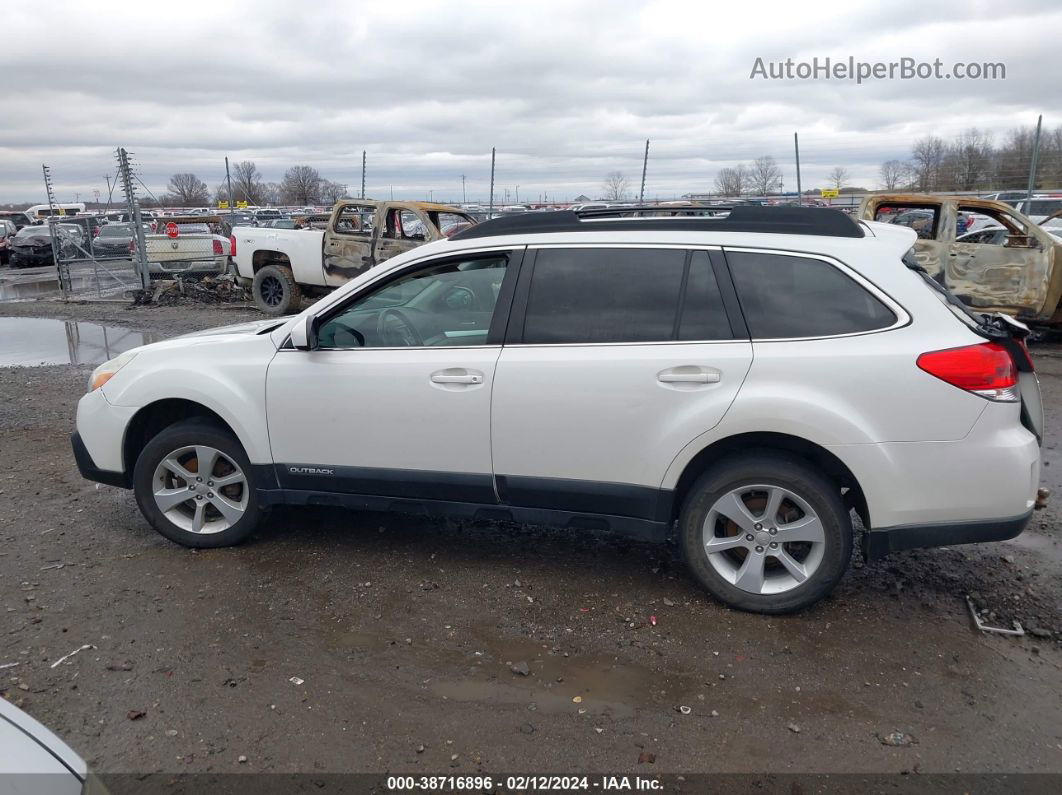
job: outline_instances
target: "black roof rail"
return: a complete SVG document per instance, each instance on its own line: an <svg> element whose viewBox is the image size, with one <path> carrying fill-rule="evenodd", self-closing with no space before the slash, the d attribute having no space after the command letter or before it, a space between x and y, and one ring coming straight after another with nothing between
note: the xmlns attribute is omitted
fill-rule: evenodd
<svg viewBox="0 0 1062 795"><path fill-rule="evenodd" d="M566 210L522 213L490 219L458 232L450 239L463 240L505 235L547 233L608 231L699 231L752 232L858 238L864 237L863 228L849 216L836 209L811 207L738 205L734 206L658 206L650 205L578 211Z"/></svg>

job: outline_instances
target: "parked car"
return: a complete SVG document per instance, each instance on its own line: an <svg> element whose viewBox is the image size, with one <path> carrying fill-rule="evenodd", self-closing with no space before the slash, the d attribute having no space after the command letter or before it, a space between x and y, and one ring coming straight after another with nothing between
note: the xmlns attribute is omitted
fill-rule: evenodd
<svg viewBox="0 0 1062 795"><path fill-rule="evenodd" d="M272 208L263 208L255 211L253 215L258 225L263 225L264 223L274 221L282 218L283 216L280 210Z"/></svg>
<svg viewBox="0 0 1062 795"><path fill-rule="evenodd" d="M378 201L359 199L337 201L324 230L239 229L234 233L233 260L241 280L250 287L257 307L266 314L279 315L291 312L299 306L303 293L325 292L341 285L368 269L398 254L445 237L440 228L456 222L475 223L467 213L448 205L418 202Z"/></svg>
<svg viewBox="0 0 1062 795"><path fill-rule="evenodd" d="M107 795L107 791L96 776L90 773L84 760L45 726L3 698L0 698L0 792L23 795Z"/></svg>
<svg viewBox="0 0 1062 795"><path fill-rule="evenodd" d="M1057 196L1051 197L1034 197L1030 199L1023 199L1015 204L1016 209L1038 224L1042 223L1050 216L1062 210L1062 197Z"/></svg>
<svg viewBox="0 0 1062 795"><path fill-rule="evenodd" d="M261 228L286 229L296 229L296 223L294 220L287 218L279 218L277 219L261 222L257 225Z"/></svg>
<svg viewBox="0 0 1062 795"><path fill-rule="evenodd" d="M130 254L130 245L134 239L134 226L130 223L110 223L104 225L93 242L93 252L99 258L128 258ZM143 223L145 235L151 234L151 227L149 223Z"/></svg>
<svg viewBox="0 0 1062 795"><path fill-rule="evenodd" d="M1012 538L1027 525L1037 496L1043 419L1038 382L1022 342L1029 329L1002 315L974 314L926 274L913 258L914 232L894 225L859 222L829 209L744 207L723 218L584 218L575 213L525 214L488 222L394 257L361 273L299 315L207 331L135 349L97 368L78 407L73 453L84 477L133 490L142 513L161 535L189 547L225 547L247 538L271 505L328 504L375 510L407 510L615 531L650 540L676 539L694 576L713 596L740 609L774 613L804 608L831 592L853 557L852 509L862 519L864 556L873 560L900 549Z"/></svg>
<svg viewBox="0 0 1062 795"><path fill-rule="evenodd" d="M899 218L913 212L922 218L915 253L920 264L968 305L981 311L1000 311L1037 326L1057 326L1062 323L1059 301L1062 296L1062 247L1056 239L1031 220L1007 204L999 201L927 194L876 194L863 199L858 215L865 220L876 220L887 211L900 210ZM1005 227L1009 232L1002 245L956 240L957 220L959 212L989 217L992 225ZM980 223L974 229L984 229Z"/></svg>
<svg viewBox="0 0 1062 795"><path fill-rule="evenodd" d="M27 267L55 265L51 241L51 235L48 224L37 224L22 227L9 242L10 260L11 267ZM55 223L54 227L58 238L61 256L65 259L73 259L80 256L79 248L85 245L84 230L77 225L66 223Z"/></svg>
<svg viewBox="0 0 1062 795"><path fill-rule="evenodd" d="M145 236L149 273L151 278L198 277L226 272L231 248L231 240L215 233L210 225L211 216L197 217L184 216L164 219L159 223L156 233ZM130 253L134 254L136 250L135 241L129 244ZM176 229L176 235L170 236L168 229Z"/></svg>
<svg viewBox="0 0 1062 795"><path fill-rule="evenodd" d="M10 257L10 242L17 232L16 226L14 222L6 218L0 218L0 265L8 265Z"/></svg>
<svg viewBox="0 0 1062 795"><path fill-rule="evenodd" d="M16 226L16 231L24 226L35 223L35 219L30 218L24 211L0 211L0 219L4 219L12 222Z"/></svg>

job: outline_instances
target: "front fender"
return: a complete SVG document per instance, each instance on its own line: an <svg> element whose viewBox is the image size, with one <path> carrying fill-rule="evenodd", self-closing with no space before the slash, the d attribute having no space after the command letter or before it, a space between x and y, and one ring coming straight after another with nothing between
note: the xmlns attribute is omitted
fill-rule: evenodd
<svg viewBox="0 0 1062 795"><path fill-rule="evenodd" d="M227 423L240 441L252 463L272 464L265 413L265 386L268 363L276 351L269 336L250 335L246 339L217 341L207 336L194 345L185 340L177 347L166 348L167 343L158 344L160 350L145 349L134 361L121 370L102 388L107 401L116 406L143 408L158 401L170 399L187 400L201 405L215 413Z"/></svg>

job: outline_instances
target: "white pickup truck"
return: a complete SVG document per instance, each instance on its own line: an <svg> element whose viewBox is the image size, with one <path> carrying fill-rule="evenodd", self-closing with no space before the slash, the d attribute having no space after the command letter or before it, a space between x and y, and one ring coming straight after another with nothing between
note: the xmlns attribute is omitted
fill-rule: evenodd
<svg viewBox="0 0 1062 795"><path fill-rule="evenodd" d="M289 314L298 310L303 294L321 294L342 285L372 267L396 255L423 244L444 238L476 222L468 213L447 205L421 202L358 200L342 200L334 206L325 229L290 229L234 227L232 239L233 263L242 285L251 287L255 303L261 311L271 315Z"/></svg>
<svg viewBox="0 0 1062 795"><path fill-rule="evenodd" d="M159 220L154 233L146 234L144 238L150 275L155 279L181 277L195 277L226 272L232 242L214 231L221 228L221 219L216 216L204 217L168 217ZM130 255L136 252L136 237L129 244Z"/></svg>

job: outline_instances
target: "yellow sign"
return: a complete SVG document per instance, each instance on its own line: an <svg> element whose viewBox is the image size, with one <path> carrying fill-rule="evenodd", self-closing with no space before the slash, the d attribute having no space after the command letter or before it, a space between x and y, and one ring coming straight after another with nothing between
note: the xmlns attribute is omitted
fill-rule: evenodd
<svg viewBox="0 0 1062 795"><path fill-rule="evenodd" d="M245 208L249 205L247 201L237 201L236 203L236 207L239 208Z"/></svg>
<svg viewBox="0 0 1062 795"><path fill-rule="evenodd" d="M66 212L64 208L60 207L59 209L58 207L57 214L60 216L65 216Z"/></svg>
<svg viewBox="0 0 1062 795"><path fill-rule="evenodd" d="M825 199L837 198L839 195L839 189L825 189L820 189L821 197Z"/></svg>
<svg viewBox="0 0 1062 795"><path fill-rule="evenodd" d="M218 204L218 208L221 209L228 209L229 205L229 201L219 201Z"/></svg>

